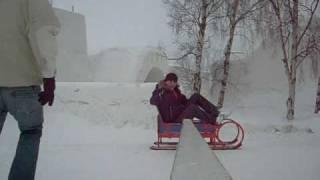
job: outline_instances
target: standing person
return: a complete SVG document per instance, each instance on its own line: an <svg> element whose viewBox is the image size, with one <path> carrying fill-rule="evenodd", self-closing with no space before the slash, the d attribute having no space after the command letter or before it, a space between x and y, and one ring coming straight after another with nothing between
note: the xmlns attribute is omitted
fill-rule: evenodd
<svg viewBox="0 0 320 180"><path fill-rule="evenodd" d="M57 52L57 45L55 41L55 37L60 29L60 25L48 0L1 0L0 3L0 135L8 112L16 119L20 131L20 135L14 159L9 174L8 180L34 180L41 136L43 123L43 105L47 104L52 105L54 100L55 80L55 60ZM43 83L43 90L39 87Z"/></svg>
<svg viewBox="0 0 320 180"><path fill-rule="evenodd" d="M185 95L181 93L178 84L178 78L176 74L172 73L168 73L164 80L160 81L156 86L155 90L154 90L150 99L150 104L158 106L159 112L162 117L164 122L176 122L181 123L183 119L191 119L195 117L203 121L206 121L212 124L216 124L216 118L219 114L217 107L211 103L205 98L201 95L196 93L192 95L188 100Z"/></svg>

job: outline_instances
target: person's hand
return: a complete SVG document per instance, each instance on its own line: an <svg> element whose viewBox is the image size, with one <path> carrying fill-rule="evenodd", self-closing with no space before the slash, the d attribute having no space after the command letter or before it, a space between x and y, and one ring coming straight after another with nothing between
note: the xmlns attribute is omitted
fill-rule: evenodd
<svg viewBox="0 0 320 180"><path fill-rule="evenodd" d="M160 85L162 89L167 90L173 91L171 90L175 89L169 85L164 81L160 81L159 85L160 84L162 85Z"/></svg>
<svg viewBox="0 0 320 180"><path fill-rule="evenodd" d="M55 83L55 79L53 78L44 78L43 81L43 90L39 95L39 99L38 99L41 104L42 105L46 105L48 103L49 106L52 106L54 101L54 97Z"/></svg>
<svg viewBox="0 0 320 180"><path fill-rule="evenodd" d="M166 86L166 85L165 81L161 80L158 84L158 88L160 89L164 89Z"/></svg>

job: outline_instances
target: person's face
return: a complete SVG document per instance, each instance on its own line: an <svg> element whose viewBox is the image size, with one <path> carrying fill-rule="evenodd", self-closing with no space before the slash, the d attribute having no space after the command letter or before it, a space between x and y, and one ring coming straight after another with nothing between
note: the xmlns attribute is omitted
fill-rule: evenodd
<svg viewBox="0 0 320 180"><path fill-rule="evenodd" d="M167 86L171 89L173 89L177 86L177 82L172 80L169 80L165 82Z"/></svg>

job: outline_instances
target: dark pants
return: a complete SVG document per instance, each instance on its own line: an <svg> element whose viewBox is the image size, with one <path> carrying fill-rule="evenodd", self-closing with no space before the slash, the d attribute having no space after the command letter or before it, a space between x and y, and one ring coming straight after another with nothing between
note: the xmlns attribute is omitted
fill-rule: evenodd
<svg viewBox="0 0 320 180"><path fill-rule="evenodd" d="M214 105L201 95L197 93L194 93L189 99L187 105L180 115L176 121L177 122L182 122L184 118L185 119L190 119L197 118L203 121L214 124L216 122L216 118L219 114L219 111L218 111L216 106Z"/></svg>
<svg viewBox="0 0 320 180"><path fill-rule="evenodd" d="M17 120L20 131L20 136L15 155L10 171L8 180L34 180L39 150L40 140L42 134L43 114L43 110L41 105L38 101L38 95L40 91L40 87L30 87L8 88L0 87L0 135L7 115L9 113Z"/></svg>

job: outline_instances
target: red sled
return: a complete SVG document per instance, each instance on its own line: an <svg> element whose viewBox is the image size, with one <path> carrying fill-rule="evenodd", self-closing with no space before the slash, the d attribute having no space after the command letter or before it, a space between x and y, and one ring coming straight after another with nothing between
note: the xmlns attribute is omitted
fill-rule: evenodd
<svg viewBox="0 0 320 180"><path fill-rule="evenodd" d="M235 121L227 118L222 114L221 120L217 121L217 124L215 125L197 120L193 120L194 124L202 136L207 142L209 147L213 150L228 150L237 149L241 146L244 139L244 131L241 125ZM180 133L182 127L182 123L168 123L164 122L158 113L157 120L157 141L149 149L156 150L176 150L179 141Z"/></svg>

